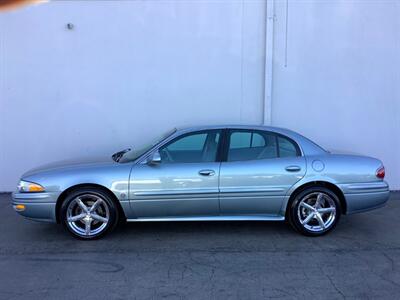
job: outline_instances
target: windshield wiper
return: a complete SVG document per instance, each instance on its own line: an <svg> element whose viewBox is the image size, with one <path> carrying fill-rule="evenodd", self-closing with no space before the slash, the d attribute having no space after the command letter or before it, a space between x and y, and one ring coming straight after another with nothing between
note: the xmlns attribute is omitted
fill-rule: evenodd
<svg viewBox="0 0 400 300"><path fill-rule="evenodd" d="M112 155L112 159L116 162L119 162L121 158L122 158L124 154L132 150L130 149L132 148L129 148L125 149L121 151L117 152Z"/></svg>

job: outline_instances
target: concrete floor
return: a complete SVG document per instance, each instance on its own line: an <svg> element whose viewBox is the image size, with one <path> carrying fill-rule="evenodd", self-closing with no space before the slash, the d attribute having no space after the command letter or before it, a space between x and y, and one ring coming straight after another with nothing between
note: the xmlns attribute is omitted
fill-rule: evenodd
<svg viewBox="0 0 400 300"><path fill-rule="evenodd" d="M394 193L386 207L369 213L343 217L334 232L321 238L309 238L299 235L284 223L242 222L158 223L129 224L117 230L102 240L89 242L74 240L58 225L36 223L22 218L12 211L9 194L0 194L0 299L159 299L219 299L312 298L316 299L367 298L400 298L400 193Z"/></svg>

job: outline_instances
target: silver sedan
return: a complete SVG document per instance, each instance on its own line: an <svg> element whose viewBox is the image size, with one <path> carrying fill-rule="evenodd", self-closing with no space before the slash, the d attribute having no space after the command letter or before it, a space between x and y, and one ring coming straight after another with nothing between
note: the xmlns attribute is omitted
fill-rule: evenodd
<svg viewBox="0 0 400 300"><path fill-rule="evenodd" d="M380 160L364 156L342 155L329 153L305 137L287 129L259 126L207 126L171 131L151 144L133 150L127 149L101 160L85 160L47 165L30 171L22 176L17 190L13 195L13 207L21 215L34 220L60 223L75 237L86 239L99 238L111 230L121 221L137 222L158 221L278 221L287 220L300 233L311 236L319 236L332 230L338 222L341 214L351 214L381 207L386 203L389 197L389 186L384 180L385 170Z"/></svg>

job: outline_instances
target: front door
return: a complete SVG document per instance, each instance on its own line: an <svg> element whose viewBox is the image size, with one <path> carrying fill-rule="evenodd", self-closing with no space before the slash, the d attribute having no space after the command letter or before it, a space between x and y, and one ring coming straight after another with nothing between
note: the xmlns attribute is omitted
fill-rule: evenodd
<svg viewBox="0 0 400 300"><path fill-rule="evenodd" d="M220 206L222 215L258 215L275 216L279 214L285 196L290 188L306 174L306 163L297 144L290 139L279 134L257 130L228 130L226 161L221 163L220 178Z"/></svg>
<svg viewBox="0 0 400 300"><path fill-rule="evenodd" d="M153 165L144 163L136 165L132 168L130 179L130 192L129 192L131 207L137 218L153 218L203 216L219 215L218 182L220 164L217 160L217 155L221 133L218 129L205 131L194 132L180 136L158 149L161 157L161 162Z"/></svg>

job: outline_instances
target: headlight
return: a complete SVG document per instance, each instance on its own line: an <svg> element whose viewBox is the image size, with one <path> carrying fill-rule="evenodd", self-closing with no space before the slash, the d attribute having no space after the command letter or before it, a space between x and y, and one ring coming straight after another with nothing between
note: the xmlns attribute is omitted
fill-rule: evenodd
<svg viewBox="0 0 400 300"><path fill-rule="evenodd" d="M46 190L40 185L35 183L20 180L18 187L18 191L22 193L31 192L42 192Z"/></svg>

